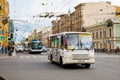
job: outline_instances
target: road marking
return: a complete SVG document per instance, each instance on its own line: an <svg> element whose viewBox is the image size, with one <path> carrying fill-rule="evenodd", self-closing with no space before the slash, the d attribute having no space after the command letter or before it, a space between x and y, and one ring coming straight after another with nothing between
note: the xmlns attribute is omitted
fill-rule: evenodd
<svg viewBox="0 0 120 80"><path fill-rule="evenodd" d="M22 59L25 57L21 56L19 57Z"/></svg>
<svg viewBox="0 0 120 80"><path fill-rule="evenodd" d="M7 56L1 57L0 55L0 59L4 59L15 58L15 56L10 56L12 57Z"/></svg>
<svg viewBox="0 0 120 80"><path fill-rule="evenodd" d="M18 57L22 59L25 58L29 59L28 58L30 59L31 58L35 58L35 59L39 58L43 59L47 58L46 54L45 56L40 55L36 56L34 55L30 55L28 56L20 56Z"/></svg>
<svg viewBox="0 0 120 80"><path fill-rule="evenodd" d="M30 56L26 56L26 58L30 58Z"/></svg>
<svg viewBox="0 0 120 80"><path fill-rule="evenodd" d="M36 56L32 55L33 58L38 58Z"/></svg>
<svg viewBox="0 0 120 80"><path fill-rule="evenodd" d="M37 56L39 57L43 59L44 59L44 56Z"/></svg>

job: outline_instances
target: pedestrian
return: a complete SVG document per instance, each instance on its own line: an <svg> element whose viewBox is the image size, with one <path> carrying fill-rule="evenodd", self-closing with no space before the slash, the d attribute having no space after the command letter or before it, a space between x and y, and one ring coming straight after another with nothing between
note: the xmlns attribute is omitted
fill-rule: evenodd
<svg viewBox="0 0 120 80"><path fill-rule="evenodd" d="M8 48L9 47L5 46L5 54L8 54Z"/></svg>
<svg viewBox="0 0 120 80"><path fill-rule="evenodd" d="M105 48L104 47L102 51L105 52Z"/></svg>
<svg viewBox="0 0 120 80"><path fill-rule="evenodd" d="M116 47L115 52L118 53L119 51L119 47Z"/></svg>
<svg viewBox="0 0 120 80"><path fill-rule="evenodd" d="M0 53L2 53L2 44L0 42Z"/></svg>
<svg viewBox="0 0 120 80"><path fill-rule="evenodd" d="M12 56L12 49L8 44L8 55L11 56Z"/></svg>
<svg viewBox="0 0 120 80"><path fill-rule="evenodd" d="M2 54L4 54L4 49L5 51L4 46L3 44L1 50Z"/></svg>

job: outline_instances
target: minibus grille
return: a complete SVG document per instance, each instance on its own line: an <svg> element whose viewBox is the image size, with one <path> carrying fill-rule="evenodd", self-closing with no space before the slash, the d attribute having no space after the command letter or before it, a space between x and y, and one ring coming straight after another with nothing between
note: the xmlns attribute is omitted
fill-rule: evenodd
<svg viewBox="0 0 120 80"><path fill-rule="evenodd" d="M89 54L73 54L73 60L88 60L89 58Z"/></svg>

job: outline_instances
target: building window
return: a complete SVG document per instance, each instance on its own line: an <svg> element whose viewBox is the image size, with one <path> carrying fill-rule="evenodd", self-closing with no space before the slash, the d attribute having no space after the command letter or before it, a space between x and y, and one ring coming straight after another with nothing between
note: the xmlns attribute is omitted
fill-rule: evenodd
<svg viewBox="0 0 120 80"><path fill-rule="evenodd" d="M103 36L106 37L106 31L104 31Z"/></svg>
<svg viewBox="0 0 120 80"><path fill-rule="evenodd" d="M96 49L98 49L98 43L96 43Z"/></svg>
<svg viewBox="0 0 120 80"><path fill-rule="evenodd" d="M112 31L110 27L109 30L109 35L110 39L112 36L111 31Z"/></svg>
<svg viewBox="0 0 120 80"><path fill-rule="evenodd" d="M100 40L102 37L102 32L100 32Z"/></svg>
<svg viewBox="0 0 120 80"><path fill-rule="evenodd" d="M98 39L98 32L96 32L96 39Z"/></svg>
<svg viewBox="0 0 120 80"><path fill-rule="evenodd" d="M100 49L102 49L102 43L100 43Z"/></svg>
<svg viewBox="0 0 120 80"><path fill-rule="evenodd" d="M93 38L94 40L94 33L92 33Z"/></svg>

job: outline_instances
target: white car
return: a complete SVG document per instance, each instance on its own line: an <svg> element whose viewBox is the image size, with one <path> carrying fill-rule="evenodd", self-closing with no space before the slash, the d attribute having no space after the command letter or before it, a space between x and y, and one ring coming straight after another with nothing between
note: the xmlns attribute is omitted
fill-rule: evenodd
<svg viewBox="0 0 120 80"><path fill-rule="evenodd" d="M24 50L23 46L16 46L15 48L16 52L23 52Z"/></svg>

